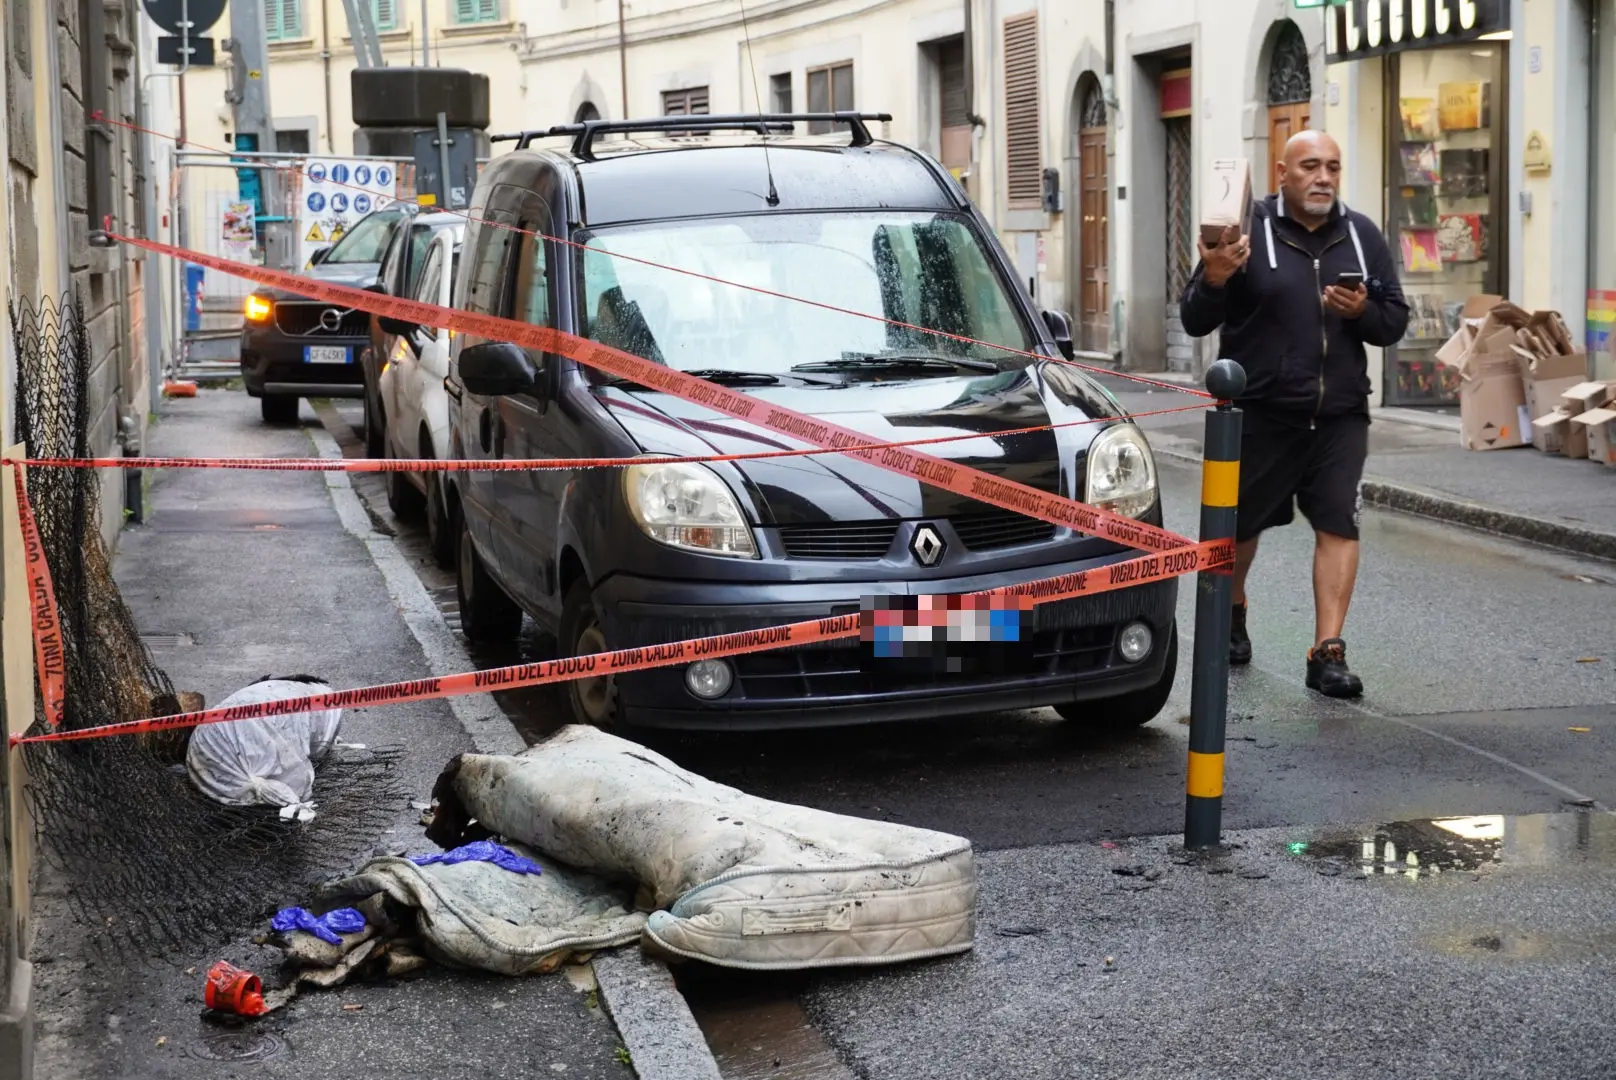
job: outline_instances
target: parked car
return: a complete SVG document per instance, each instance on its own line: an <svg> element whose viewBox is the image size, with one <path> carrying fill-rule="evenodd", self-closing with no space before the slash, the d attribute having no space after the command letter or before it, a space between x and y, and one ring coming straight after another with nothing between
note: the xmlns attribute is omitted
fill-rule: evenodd
<svg viewBox="0 0 1616 1080"><path fill-rule="evenodd" d="M387 421L383 450L388 458L446 459L449 445L449 406L444 381L448 374L449 332L383 318L381 322L393 345L379 375L379 394ZM445 508L441 472L386 473L389 506L402 519L413 520L425 517L432 554L444 569L453 566L455 536ZM465 219L456 215L453 223L436 231L424 256L413 299L446 307L452 306L452 288L458 268Z"/></svg>
<svg viewBox="0 0 1616 1080"><path fill-rule="evenodd" d="M358 356L369 340L370 316L364 312L310 299L285 290L261 286L245 297L240 356L241 373L248 395L260 399L263 421L270 423L295 423L300 399L308 397L360 397L365 385ZM307 272L312 278L363 288L375 287L381 264L381 256L394 232L414 208L395 202L360 219L336 244L315 253L315 262Z"/></svg>
<svg viewBox="0 0 1616 1080"><path fill-rule="evenodd" d="M420 280L427 251L434 238L446 229L464 228L465 214L416 212L408 228L396 229L383 255L376 290L393 296L412 297ZM370 342L359 354L364 381L364 430L367 456L373 458L385 457L388 417L379 391L382 368L395 351L397 335L387 333L376 316L370 319Z"/></svg>
<svg viewBox="0 0 1616 1080"><path fill-rule="evenodd" d="M931 454L1160 525L1156 466L1144 435L1097 383L1057 358L1071 351L1069 318L1035 309L991 229L954 179L930 156L870 137L865 118L837 116L705 117L573 125L569 150L519 148L491 160L476 188L456 293L459 308L555 327L890 441L1109 418L1110 422L932 445ZM853 612L873 594L967 593L1116 563L1137 553L837 455L666 465L658 456L719 455L793 445L769 431L555 356L457 332L450 351L450 454L471 459L644 457L630 468L458 473L449 476L449 513L457 521L459 600L463 632L476 641L515 636L525 613L556 635L561 655L581 655ZM574 720L586 723L730 729L908 719L1047 705L1076 723L1111 726L1147 723L1168 700L1176 669L1175 580L1043 605L1018 669L950 676L872 665L859 641L763 652L566 684ZM973 345L722 284L734 281L995 344ZM853 134L720 137L720 131L814 119ZM706 133L701 141L649 137L672 131ZM709 277L688 277L647 263L671 264ZM602 132L642 133L596 146Z"/></svg>

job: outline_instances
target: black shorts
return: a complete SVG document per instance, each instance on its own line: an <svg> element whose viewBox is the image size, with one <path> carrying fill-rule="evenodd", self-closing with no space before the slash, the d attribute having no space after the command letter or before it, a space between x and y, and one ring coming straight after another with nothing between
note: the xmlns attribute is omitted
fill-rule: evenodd
<svg viewBox="0 0 1616 1080"><path fill-rule="evenodd" d="M1358 540L1361 509L1360 487L1368 448L1369 417L1361 414L1319 418L1316 427L1292 426L1248 412L1244 418L1240 470L1237 541L1250 540L1269 528L1291 524L1297 504L1315 530L1348 539Z"/></svg>

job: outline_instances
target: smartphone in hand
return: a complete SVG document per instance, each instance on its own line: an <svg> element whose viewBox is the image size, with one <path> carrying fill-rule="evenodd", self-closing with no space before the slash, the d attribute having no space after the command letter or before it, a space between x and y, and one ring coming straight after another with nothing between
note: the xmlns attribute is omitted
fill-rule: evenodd
<svg viewBox="0 0 1616 1080"><path fill-rule="evenodd" d="M1338 287L1355 291L1364 284L1364 275L1357 270L1339 273L1334 284Z"/></svg>

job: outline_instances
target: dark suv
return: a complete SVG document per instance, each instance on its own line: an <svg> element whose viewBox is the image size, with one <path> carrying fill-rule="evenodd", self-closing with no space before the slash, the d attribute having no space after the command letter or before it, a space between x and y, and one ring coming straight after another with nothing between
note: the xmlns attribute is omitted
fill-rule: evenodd
<svg viewBox="0 0 1616 1080"><path fill-rule="evenodd" d="M370 340L371 319L367 313L314 300L283 290L261 285L246 297L240 353L241 372L248 395L260 399L264 422L289 424L297 419L299 400L306 397L361 397L365 385L359 356ZM376 287L383 254L398 227L416 210L411 204L395 203L364 216L332 246L318 251L308 273L312 278L363 288Z"/></svg>
<svg viewBox="0 0 1616 1080"><path fill-rule="evenodd" d="M1142 433L1092 379L1056 358L1072 349L1066 316L1036 311L995 237L955 180L929 156L869 137L865 116L842 114L593 122L520 135L517 149L490 162L476 189L455 292L461 308L560 328L888 441L999 431L1103 417L1111 422L933 444L928 453L1160 525L1155 463ZM474 641L516 636L524 611L557 636L561 655L580 655L853 612L871 595L971 592L1119 562L1135 552L833 454L705 464L661 463L660 457L745 453L803 445L690 402L587 369L571 360L457 332L448 381L452 457L513 459L637 457L644 462L625 469L449 473L450 501L458 528L461 625ZM581 723L720 728L818 725L1048 706L1083 724L1140 725L1159 713L1175 679L1175 580L1039 606L1034 631L1008 668L956 675L869 663L870 645L848 640L567 683L573 715ZM826 124L853 135L794 136L794 123ZM571 149L531 150L537 137L571 135ZM904 323L999 345L970 345L893 323ZM783 294L773 297L724 284L735 281ZM595 145L603 133L642 135Z"/></svg>

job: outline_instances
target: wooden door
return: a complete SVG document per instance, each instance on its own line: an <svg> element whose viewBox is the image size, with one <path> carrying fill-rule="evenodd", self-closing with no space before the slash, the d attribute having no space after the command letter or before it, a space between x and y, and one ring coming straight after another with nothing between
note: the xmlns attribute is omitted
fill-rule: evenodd
<svg viewBox="0 0 1616 1080"><path fill-rule="evenodd" d="M1108 177L1106 127L1081 128L1079 135L1081 180L1080 195L1081 211L1080 254L1080 348L1086 351L1105 352L1109 343Z"/></svg>
<svg viewBox="0 0 1616 1080"><path fill-rule="evenodd" d="M1311 127L1310 104L1303 102L1294 104L1272 105L1268 109L1269 123L1269 167L1266 183L1260 186L1254 184L1255 192L1272 192L1278 189L1278 168L1282 159L1285 145L1292 136Z"/></svg>

